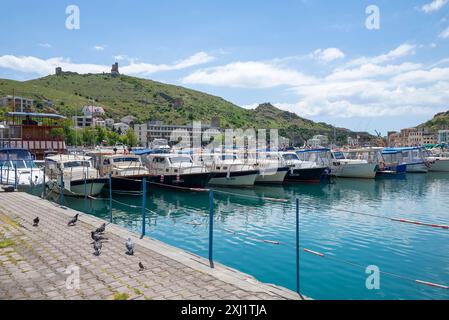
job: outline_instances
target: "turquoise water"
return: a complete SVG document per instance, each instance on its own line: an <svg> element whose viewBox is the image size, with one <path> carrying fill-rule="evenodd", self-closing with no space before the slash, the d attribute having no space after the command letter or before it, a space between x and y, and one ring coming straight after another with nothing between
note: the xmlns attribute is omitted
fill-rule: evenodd
<svg viewBox="0 0 449 320"><path fill-rule="evenodd" d="M405 180L384 179L373 181L365 180L339 179L332 185L259 186L252 189L220 189L237 195L215 193L214 248L214 260L247 273L262 281L276 284L295 290L296 283L295 264L295 198L300 200L300 247L324 253L326 257L320 257L301 251L300 257L301 293L316 299L449 299L449 290L429 287L414 283L414 279L449 285L449 230L439 229L396 222L385 219L339 211L341 209L389 217L395 217L449 225L449 212L447 204L449 197L449 173L431 173L427 174L409 174ZM154 212L148 214L146 235L208 258L209 199L207 193L190 193L169 191L151 188L147 201L147 208ZM141 230L141 210L114 203L113 208L114 222L136 232ZM66 205L108 220L108 201L68 199ZM379 290L368 290L365 285L367 275L364 268L369 265L377 265L382 272L397 274L405 278L398 278L381 273ZM115 200L134 205L140 205L142 199L135 197L114 195ZM264 201L259 197L286 198L288 203ZM279 245L263 242L265 240L280 241Z"/></svg>

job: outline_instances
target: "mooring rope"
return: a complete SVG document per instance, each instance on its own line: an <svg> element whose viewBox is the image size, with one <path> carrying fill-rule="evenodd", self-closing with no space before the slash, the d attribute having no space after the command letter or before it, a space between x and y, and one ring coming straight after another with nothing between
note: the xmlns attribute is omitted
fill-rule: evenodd
<svg viewBox="0 0 449 320"><path fill-rule="evenodd" d="M254 196L250 195L238 194L230 192L223 191L221 190L213 189L213 191L217 193L226 194L238 197L243 197L255 199L270 201L275 202L280 202L285 203L289 202L289 200L280 198L278 200L277 198L265 197Z"/></svg>
<svg viewBox="0 0 449 320"><path fill-rule="evenodd" d="M449 290L449 286L427 281L416 279L401 275L396 273L379 270L379 274L384 274L389 276L412 282L419 284L437 288ZM366 266L350 261L344 259L338 258L334 256L315 251L303 247L303 251L310 254L323 258L327 258L338 262L365 269L366 269Z"/></svg>

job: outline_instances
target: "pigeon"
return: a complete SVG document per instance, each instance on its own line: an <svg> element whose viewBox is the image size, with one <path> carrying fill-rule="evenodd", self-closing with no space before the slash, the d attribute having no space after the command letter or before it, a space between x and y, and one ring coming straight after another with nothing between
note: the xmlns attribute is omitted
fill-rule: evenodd
<svg viewBox="0 0 449 320"><path fill-rule="evenodd" d="M95 231L93 231L92 230L91 235L92 240L97 241L99 241L108 240L108 239L102 236Z"/></svg>
<svg viewBox="0 0 449 320"><path fill-rule="evenodd" d="M95 230L95 233L103 233L105 232L106 224L107 223L103 223L100 227Z"/></svg>
<svg viewBox="0 0 449 320"><path fill-rule="evenodd" d="M68 226L74 226L78 220L78 218L79 214L77 214L68 222Z"/></svg>
<svg viewBox="0 0 449 320"><path fill-rule="evenodd" d="M100 241L96 241L93 243L93 247L95 251L94 255L99 256L101 253L102 246L102 242Z"/></svg>
<svg viewBox="0 0 449 320"><path fill-rule="evenodd" d="M33 226L36 227L38 226L39 222L39 217L36 217L33 221Z"/></svg>
<svg viewBox="0 0 449 320"><path fill-rule="evenodd" d="M140 261L139 263L139 269L140 267L139 271L142 271L146 268L145 267Z"/></svg>
<svg viewBox="0 0 449 320"><path fill-rule="evenodd" d="M126 243L126 247L127 251L126 254L129 255L133 255L134 253L134 244L131 239L132 238L128 238L127 242Z"/></svg>

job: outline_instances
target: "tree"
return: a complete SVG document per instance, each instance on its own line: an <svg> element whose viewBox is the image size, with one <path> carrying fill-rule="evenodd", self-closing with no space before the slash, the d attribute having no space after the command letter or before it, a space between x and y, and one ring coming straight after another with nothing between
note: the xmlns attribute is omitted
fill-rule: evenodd
<svg viewBox="0 0 449 320"><path fill-rule="evenodd" d="M135 130L129 129L126 133L124 138L125 144L126 144L131 147L137 146L138 142L138 139L134 131Z"/></svg>

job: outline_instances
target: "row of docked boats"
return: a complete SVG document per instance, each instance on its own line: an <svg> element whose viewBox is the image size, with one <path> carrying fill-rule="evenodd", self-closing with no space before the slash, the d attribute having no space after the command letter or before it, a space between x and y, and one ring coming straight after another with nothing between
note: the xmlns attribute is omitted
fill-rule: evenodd
<svg viewBox="0 0 449 320"><path fill-rule="evenodd" d="M51 190L69 195L85 195L96 196L106 187L117 193L131 193L140 192L143 178L156 186L183 189L197 189L209 186L232 187L249 187L255 184L316 183L329 181L331 176L346 178L361 178L370 179L378 177L392 177L403 176L406 172L423 173L430 171L449 171L449 154L440 150L428 150L418 147L382 148L342 149L331 150L326 148L306 149L294 149L287 151L263 151L253 152L233 150L218 152L203 150L171 150L165 149L128 151L124 149L120 151L115 148L85 150L81 153L48 155L39 167L30 152L24 149L0 149L0 179L2 184L16 184L20 187L43 185L44 181Z"/></svg>

